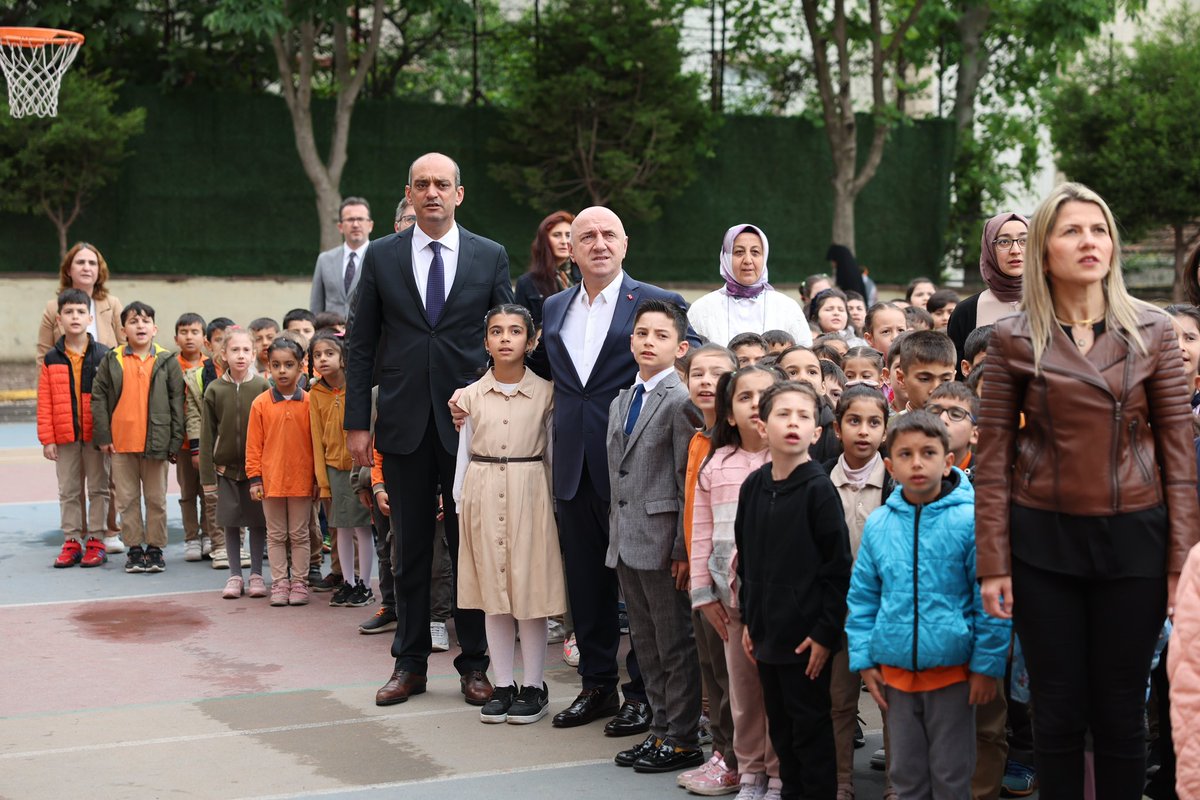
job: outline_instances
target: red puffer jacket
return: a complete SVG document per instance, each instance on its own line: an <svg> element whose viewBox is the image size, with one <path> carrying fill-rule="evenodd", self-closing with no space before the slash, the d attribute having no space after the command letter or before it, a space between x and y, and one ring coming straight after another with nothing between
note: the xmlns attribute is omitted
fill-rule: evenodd
<svg viewBox="0 0 1200 800"><path fill-rule="evenodd" d="M65 351L65 337L60 337L53 348L47 352L41 365L38 386L37 420L39 441L43 444L64 444L80 441L88 442L92 440L93 426L91 406L92 383L99 363L109 348L94 341L89 333L89 344L84 356L81 372L82 414L76 407L76 388L71 362Z"/></svg>

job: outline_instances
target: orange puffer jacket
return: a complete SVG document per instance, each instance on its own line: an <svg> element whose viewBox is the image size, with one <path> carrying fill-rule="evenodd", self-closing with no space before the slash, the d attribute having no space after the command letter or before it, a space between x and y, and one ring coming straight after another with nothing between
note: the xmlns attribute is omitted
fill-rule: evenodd
<svg viewBox="0 0 1200 800"><path fill-rule="evenodd" d="M66 444L78 441L91 442L93 434L93 422L91 404L92 385L98 364L109 348L93 340L89 333L89 344L84 356L81 373L82 409L77 409L75 379L70 360L66 353L64 337L60 337L53 348L47 351L41 363L38 387L37 420L39 441L43 444Z"/></svg>

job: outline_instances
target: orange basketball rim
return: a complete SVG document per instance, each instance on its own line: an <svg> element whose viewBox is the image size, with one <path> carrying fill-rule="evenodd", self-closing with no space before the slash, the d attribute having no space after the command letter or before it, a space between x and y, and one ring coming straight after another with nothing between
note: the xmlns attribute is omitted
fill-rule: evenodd
<svg viewBox="0 0 1200 800"><path fill-rule="evenodd" d="M23 117L31 114L42 117L55 116L62 77L70 66L84 41L84 36L76 32L56 29L31 27L0 27L0 65L7 84L10 112L13 117Z"/></svg>

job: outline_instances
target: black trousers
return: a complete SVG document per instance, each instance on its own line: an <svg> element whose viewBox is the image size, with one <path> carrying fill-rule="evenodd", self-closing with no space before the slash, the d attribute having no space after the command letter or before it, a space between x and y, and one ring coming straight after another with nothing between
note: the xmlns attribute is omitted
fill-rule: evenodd
<svg viewBox="0 0 1200 800"><path fill-rule="evenodd" d="M584 689L599 688L611 690L616 688L619 678L617 658L621 635L618 620L618 579L615 570L605 566L609 537L609 498L601 498L593 486L585 463L577 492L571 500L558 500L557 505L560 544L562 549L568 594L580 656L579 672ZM630 680L621 687L626 700L646 702L647 698L635 652L631 648L625 662Z"/></svg>
<svg viewBox="0 0 1200 800"><path fill-rule="evenodd" d="M441 445L432 414L427 421L425 433L418 447L410 454L383 453L384 479L392 509L394 590L398 623L392 647L397 669L425 675L430 652L431 576L439 485L448 494L454 482L456 456ZM454 615L456 631L461 650L454 663L460 674L474 670L485 671L489 664L483 612L479 610L457 610ZM452 500L444 508L445 534L452 562L456 571L459 546L458 518Z"/></svg>
<svg viewBox="0 0 1200 800"><path fill-rule="evenodd" d="M1166 578L1086 579L1047 571L1013 559L1014 624L1025 653L1034 710L1034 741L1041 797L1069 800L1083 797L1085 732L1092 732L1096 797L1100 800L1137 800L1143 796L1146 739L1144 713L1151 658L1166 612Z"/></svg>
<svg viewBox="0 0 1200 800"><path fill-rule="evenodd" d="M371 512L375 535L376 553L379 564L379 578L380 600L381 606L395 610L395 579L392 566L392 542L390 534L390 518L382 514L372 498Z"/></svg>
<svg viewBox="0 0 1200 800"><path fill-rule="evenodd" d="M779 767L783 799L797 799L828 800L837 794L836 754L831 713L831 667L829 662L815 680L806 676L807 661L790 664L769 664L759 661L757 666L762 688L770 738L779 760Z"/></svg>

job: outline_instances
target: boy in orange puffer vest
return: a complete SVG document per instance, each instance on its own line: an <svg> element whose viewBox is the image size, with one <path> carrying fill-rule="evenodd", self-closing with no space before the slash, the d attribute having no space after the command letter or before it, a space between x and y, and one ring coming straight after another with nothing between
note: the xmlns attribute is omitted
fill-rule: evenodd
<svg viewBox="0 0 1200 800"><path fill-rule="evenodd" d="M56 568L99 566L107 560L103 537L109 505L110 458L92 442L91 391L97 365L109 348L93 340L87 330L92 320L89 297L79 289L66 289L58 296L58 322L65 333L44 356L39 375L37 412L38 434L45 458L55 461L61 510L61 525L65 539L62 549L54 564ZM82 497L86 482L89 531L100 535L89 535L84 552Z"/></svg>

